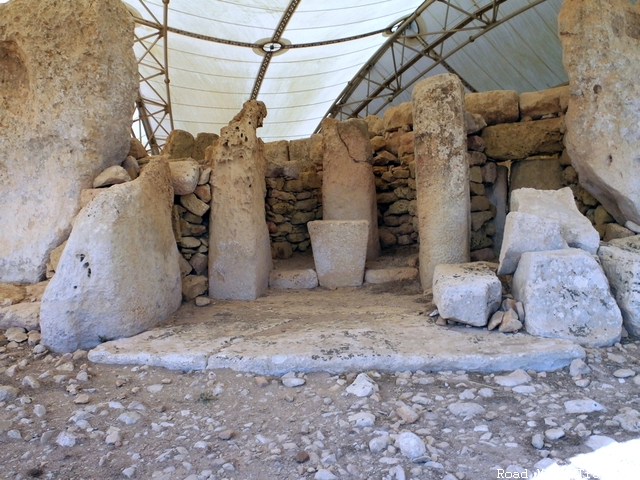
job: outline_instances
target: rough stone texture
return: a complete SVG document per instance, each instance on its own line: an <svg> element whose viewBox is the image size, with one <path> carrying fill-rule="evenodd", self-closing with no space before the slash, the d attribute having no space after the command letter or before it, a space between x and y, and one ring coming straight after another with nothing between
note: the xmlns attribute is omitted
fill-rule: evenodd
<svg viewBox="0 0 640 480"><path fill-rule="evenodd" d="M375 269L366 269L364 278L366 283L376 284L380 284L399 281L412 280L416 279L418 277L419 273L418 269L410 267L395 267L397 268Z"/></svg>
<svg viewBox="0 0 640 480"><path fill-rule="evenodd" d="M360 286L363 282L369 228L367 220L324 220L308 222L308 227L311 239L314 260L319 284L324 287Z"/></svg>
<svg viewBox="0 0 640 480"><path fill-rule="evenodd" d="M495 255L499 256L501 249L504 235L507 211L508 193L508 180L509 170L506 166L498 165L496 171L496 182L491 186L487 187L486 192L487 197L496 210L496 212L493 220L495 228L495 234L492 236L493 244L492 248Z"/></svg>
<svg viewBox="0 0 640 480"><path fill-rule="evenodd" d="M484 141L486 148L484 153L489 157L500 161L524 159L533 155L561 153L564 148L563 143L564 129L565 131L564 117L559 117L535 121L496 125L484 128L481 137Z"/></svg>
<svg viewBox="0 0 640 480"><path fill-rule="evenodd" d="M195 144L192 155L193 160L202 161L206 158L205 157L206 149L213 144L216 139L219 138L219 135L212 133L201 132L197 134L195 140Z"/></svg>
<svg viewBox="0 0 640 480"><path fill-rule="evenodd" d="M602 269L593 256L582 250L573 248L553 251L523 253L512 282L512 291L515 299L522 302L526 313L525 328L528 333L539 336L571 340L581 345L592 346L609 346L621 339L622 315L610 291L608 282Z"/></svg>
<svg viewBox="0 0 640 480"><path fill-rule="evenodd" d="M71 220L78 212L81 189L90 187L93 179L107 167L120 164L128 154L131 119L138 82L137 66L133 52L133 20L125 6L118 0L81 1L61 3L55 0L14 0L0 6L0 124L3 130L0 151L0 282L35 283L44 277L47 255L69 235Z"/></svg>
<svg viewBox="0 0 640 480"><path fill-rule="evenodd" d="M193 160L184 160L182 161L170 162L169 165L171 173L171 178L175 196L176 195L187 195L193 193L197 186L200 174L200 168L198 163Z"/></svg>
<svg viewBox="0 0 640 480"><path fill-rule="evenodd" d="M109 167L99 174L94 180L92 185L94 189L104 187L108 187L112 185L119 184L127 182L131 180L131 176L122 166L118 165L113 166Z"/></svg>
<svg viewBox="0 0 640 480"><path fill-rule="evenodd" d="M412 106L411 102L405 102L396 106L392 106L387 109L384 114L383 119L384 130L387 132L398 130L405 126L413 126Z"/></svg>
<svg viewBox="0 0 640 480"><path fill-rule="evenodd" d="M180 158L188 158L193 156L196 143L195 144L195 139L191 133L183 130L176 129L171 132L168 137L161 153L175 159Z"/></svg>
<svg viewBox="0 0 640 480"><path fill-rule="evenodd" d="M169 167L163 160L149 163L136 180L112 187L98 197L79 213L55 274L44 293L41 311L42 342L54 352L68 352L93 347L105 340L134 335L159 323L181 305L181 279L178 259L179 255L171 228L171 211L173 199Z"/></svg>
<svg viewBox="0 0 640 480"><path fill-rule="evenodd" d="M267 114L266 107L262 102L252 100L245 102L242 109L227 126L222 129L220 137L207 151L207 159L211 162L212 170L210 181L212 188L209 246L209 297L223 299L253 300L262 294L268 287L269 274L272 268L272 261L269 234L265 218L265 179L266 161L263 154L263 141L256 136L256 129L260 127Z"/></svg>
<svg viewBox="0 0 640 480"><path fill-rule="evenodd" d="M187 275L182 280L182 294L185 301L189 301L193 299L202 294L206 293L208 286L208 281L207 277L199 275Z"/></svg>
<svg viewBox="0 0 640 480"><path fill-rule="evenodd" d="M493 125L518 121L520 115L519 108L519 97L517 92L512 90L498 90L494 91L490 91L466 94L464 99L466 110L470 113L479 115L483 118L487 125Z"/></svg>
<svg viewBox="0 0 640 480"><path fill-rule="evenodd" d="M512 212L521 212L528 213L559 222L564 239L570 247L581 248L592 254L596 254L600 239L598 232L594 229L590 221L577 210L571 188L566 187L559 190L539 190L528 188L519 189L512 192L510 205Z"/></svg>
<svg viewBox="0 0 640 480"><path fill-rule="evenodd" d="M622 313L624 325L628 332L636 337L640 337L640 236L636 236L612 240L609 244L604 244L599 248L598 253L603 269L608 279L613 294Z"/></svg>
<svg viewBox="0 0 640 480"><path fill-rule="evenodd" d="M310 289L318 287L318 278L314 269L307 269L305 270L272 270L269 279L269 287L277 289Z"/></svg>
<svg viewBox="0 0 640 480"><path fill-rule="evenodd" d="M131 156L137 160L148 156L147 152L143 144L136 138L130 138L130 147L127 156Z"/></svg>
<svg viewBox="0 0 640 480"><path fill-rule="evenodd" d="M474 326L485 326L489 318L500 306L502 298L502 287L498 278L483 262L452 265L442 264L435 267L433 282L433 300L441 317Z"/></svg>
<svg viewBox="0 0 640 480"><path fill-rule="evenodd" d="M464 113L464 89L458 77L450 74L432 76L418 83L413 89L413 102L417 204L417 211L420 239L419 265L422 288L427 289L431 287L435 266L442 263L464 263L469 261L470 235L470 206L469 173Z"/></svg>
<svg viewBox="0 0 640 480"><path fill-rule="evenodd" d="M545 115L558 114L566 112L569 98L569 86L562 86L535 92L529 92L521 93L519 98L520 110L520 115L523 117L527 116L535 120L540 118Z"/></svg>
<svg viewBox="0 0 640 480"><path fill-rule="evenodd" d="M533 158L521 161L513 162L511 166L510 187L512 191L521 188L533 188L543 190L557 190L562 188L566 185L563 180L563 169L557 157L548 157L544 158Z"/></svg>
<svg viewBox="0 0 640 480"><path fill-rule="evenodd" d="M8 306L16 304L21 302L25 298L26 294L26 289L22 286L18 285L6 284L0 284L0 307Z"/></svg>
<svg viewBox="0 0 640 480"><path fill-rule="evenodd" d="M0 307L0 329L7 329L13 327L21 327L30 331L33 330L39 330L40 317L40 302L26 302L4 307Z"/></svg>
<svg viewBox="0 0 640 480"><path fill-rule="evenodd" d="M322 186L323 220L364 220L368 222L367 260L376 259L380 252L380 244L378 230L376 192L374 177L372 168L373 154L365 121L361 119L351 119L341 122L329 118L322 121L323 141L323 182Z"/></svg>
<svg viewBox="0 0 640 480"><path fill-rule="evenodd" d="M558 221L523 212L513 211L506 216L505 230L499 259L500 263L497 273L501 275L513 274L516 270L519 261L523 252L538 251L559 250L569 247L562 236L560 225Z"/></svg>
<svg viewBox="0 0 640 480"><path fill-rule="evenodd" d="M567 133L565 141L572 164L579 173L581 184L622 224L629 220L640 224L640 164L638 160L640 153L640 81L640 4L631 5L628 0L565 0L559 15L559 32L563 47L563 62L570 81L569 108L566 115Z"/></svg>

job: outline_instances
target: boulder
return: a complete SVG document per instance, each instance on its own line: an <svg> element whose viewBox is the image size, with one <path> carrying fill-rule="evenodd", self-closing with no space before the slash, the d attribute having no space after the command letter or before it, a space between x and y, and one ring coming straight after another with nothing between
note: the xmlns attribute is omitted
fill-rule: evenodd
<svg viewBox="0 0 640 480"><path fill-rule="evenodd" d="M607 279L602 269L593 256L583 250L571 248L561 250L523 253L513 278L512 291L515 299L522 302L526 313L525 328L528 333L543 337L571 340L581 345L595 347L610 346L621 339L622 318L621 313L610 291Z"/></svg>
<svg viewBox="0 0 640 480"><path fill-rule="evenodd" d="M207 160L211 162L212 170L210 181L212 189L209 244L209 297L221 299L253 300L262 294L268 287L269 274L272 268L271 248L268 229L265 217L265 201L266 187L265 180L266 162L263 152L263 141L257 137L256 129L260 127L267 114L266 106L260 101L250 100L245 102L242 109L221 132L220 136L207 151Z"/></svg>
<svg viewBox="0 0 640 480"><path fill-rule="evenodd" d="M600 246L598 253L603 269L609 281L612 292L621 311L625 328L632 335L640 338L640 287L640 240L640 235L612 240Z"/></svg>
<svg viewBox="0 0 640 480"><path fill-rule="evenodd" d="M42 343L54 352L67 352L94 347L103 341L137 334L159 323L178 308L181 302L181 279L178 253L171 225L171 213L173 198L169 166L164 160L150 162L135 181L112 187L95 199L79 213L54 275L43 295L40 319L42 334Z"/></svg>
<svg viewBox="0 0 640 480"><path fill-rule="evenodd" d="M109 167L99 174L94 180L92 185L94 189L111 186L117 184L125 183L131 180L131 176L122 166L118 165L113 166Z"/></svg>
<svg viewBox="0 0 640 480"><path fill-rule="evenodd" d="M0 307L0 329L7 329L13 327L21 327L27 329L28 331L40 329L40 302L26 302L4 307Z"/></svg>
<svg viewBox="0 0 640 480"><path fill-rule="evenodd" d="M307 226L310 232L313 255L319 284L324 287L360 286L363 282L369 228L367 220L353 220L349 221L333 220L310 221Z"/></svg>
<svg viewBox="0 0 640 480"><path fill-rule="evenodd" d="M555 115L565 113L567 109L570 94L568 85L547 89L542 91L521 93L519 98L520 110L520 114L523 118L526 116L536 120L546 115Z"/></svg>
<svg viewBox="0 0 640 480"><path fill-rule="evenodd" d="M375 182L372 165L373 155L365 120L359 119L350 119L342 122L328 118L322 121L323 139L323 180L322 189L323 219L328 220L363 220L368 222L367 260L376 259L381 251L377 227L378 223Z"/></svg>
<svg viewBox="0 0 640 480"><path fill-rule="evenodd" d="M484 128L481 134L485 144L484 153L489 157L500 161L524 159L535 155L560 153L564 149L563 140L565 128L564 117L559 117L528 122L496 125Z"/></svg>
<svg viewBox="0 0 640 480"><path fill-rule="evenodd" d="M520 115L519 110L519 97L517 92L512 90L497 90L465 94L464 103L467 112L479 115L483 118L487 125L493 125L518 121Z"/></svg>
<svg viewBox="0 0 640 480"><path fill-rule="evenodd" d="M532 188L542 190L557 190L563 188L565 185L563 177L563 168L560 164L558 157L532 157L526 160L511 162L510 188L512 191L521 188Z"/></svg>
<svg viewBox="0 0 640 480"><path fill-rule="evenodd" d="M412 93L414 127L417 215L420 234L419 266L422 288L427 290L432 285L434 268L441 263L464 263L469 261L470 241L470 210L469 169L467 157L467 141L464 113L464 89L459 78L451 73L430 77L416 84Z"/></svg>
<svg viewBox="0 0 640 480"><path fill-rule="evenodd" d="M452 264L442 264L435 267L433 282L433 301L437 307L441 318L452 320L469 325L481 327L487 325L488 319L500 306L502 298L502 285L498 278L484 263Z"/></svg>
<svg viewBox="0 0 640 480"><path fill-rule="evenodd" d="M532 214L544 218L557 221L560 225L562 236L570 247L580 248L595 255L599 246L600 236L594 228L589 220L578 211L571 188L566 187L559 190L539 190L528 188L522 188L512 192L510 206L512 212L520 212Z"/></svg>
<svg viewBox="0 0 640 480"><path fill-rule="evenodd" d="M558 16L559 33L563 48L563 61L570 83L569 106L566 117L567 133L564 141L573 166L578 172L582 186L601 202L621 225L630 220L640 225L640 164L638 160L640 149L640 72L640 4L626 0L565 0Z"/></svg>
<svg viewBox="0 0 640 480"><path fill-rule="evenodd" d="M138 162L135 158L131 156L127 156L127 158L122 162L121 166L126 170L132 180L138 177L140 172L140 166Z"/></svg>
<svg viewBox="0 0 640 480"><path fill-rule="evenodd" d="M206 149L213 144L216 139L219 138L219 135L212 133L201 132L196 135L195 141L195 145L192 154L193 159L199 162L203 161L205 158Z"/></svg>
<svg viewBox="0 0 640 480"><path fill-rule="evenodd" d="M194 193L197 186L200 174L200 165L194 160L181 160L183 161L170 162L169 165L171 173L171 178L175 196L176 195L186 195Z"/></svg>
<svg viewBox="0 0 640 480"><path fill-rule="evenodd" d="M500 262L497 275L507 275L515 272L523 252L557 250L568 248L566 241L562 238L561 228L558 221L527 213L517 211L513 211L506 216L505 229L502 246L500 253Z"/></svg>
<svg viewBox="0 0 640 480"><path fill-rule="evenodd" d="M403 127L410 127L413 125L412 106L411 102L405 102L396 106L392 106L386 109L383 118L384 131L389 132L399 130Z"/></svg>
<svg viewBox="0 0 640 480"><path fill-rule="evenodd" d="M188 275L182 278L182 294L185 301L189 301L207 292L208 286L208 281L207 277L200 275Z"/></svg>
<svg viewBox="0 0 640 480"><path fill-rule="evenodd" d="M130 156L137 160L145 157L149 155L148 154L143 144L136 138L132 137L130 140L130 147L127 156Z"/></svg>
<svg viewBox="0 0 640 480"><path fill-rule="evenodd" d="M195 139L191 133L183 130L176 129L171 132L167 138L161 154L166 155L171 159L188 158L193 158L196 142L195 144Z"/></svg>
<svg viewBox="0 0 640 480"><path fill-rule="evenodd" d="M272 270L270 274L269 283L269 287L275 289L312 289L318 287L318 278L314 269L306 269L304 270Z"/></svg>
<svg viewBox="0 0 640 480"><path fill-rule="evenodd" d="M2 130L0 153L0 282L33 283L44 278L46 262L50 251L65 240L71 229L71 220L79 210L80 190L91 187L92 180L107 167L120 164L129 153L131 120L139 84L137 65L133 51L134 23L131 14L120 0L97 0L93 2L67 2L62 4L56 0L13 0L0 6L0 123Z"/></svg>

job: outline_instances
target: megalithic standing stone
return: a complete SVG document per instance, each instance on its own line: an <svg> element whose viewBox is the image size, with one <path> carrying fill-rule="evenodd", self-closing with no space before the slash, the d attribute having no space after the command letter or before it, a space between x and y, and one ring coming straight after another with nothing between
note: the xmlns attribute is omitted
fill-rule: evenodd
<svg viewBox="0 0 640 480"><path fill-rule="evenodd" d="M229 124L221 130L221 135L206 152L206 159L211 162L212 170L210 181L212 192L210 216L209 251L209 296L218 299L253 300L267 290L269 274L272 268L272 258L268 230L265 218L265 184L266 162L263 152L263 141L256 136L256 129L262 126L262 122L267 113L264 103L250 99Z"/></svg>
<svg viewBox="0 0 640 480"><path fill-rule="evenodd" d="M373 171L373 153L369 138L366 122L362 119L351 119L340 122L334 119L328 118L322 121L323 147L323 176L322 195L324 220L365 220L369 222L369 230L367 244L367 260L376 259L380 253L380 245L377 225L378 221L375 182Z"/></svg>
<svg viewBox="0 0 640 480"><path fill-rule="evenodd" d="M431 289L434 269L439 264L469 263L470 207L469 173L464 115L464 90L459 78L452 74L442 74L425 79L415 86L412 96L415 143L415 157L417 196L417 209L420 237L419 266L422 288Z"/></svg>

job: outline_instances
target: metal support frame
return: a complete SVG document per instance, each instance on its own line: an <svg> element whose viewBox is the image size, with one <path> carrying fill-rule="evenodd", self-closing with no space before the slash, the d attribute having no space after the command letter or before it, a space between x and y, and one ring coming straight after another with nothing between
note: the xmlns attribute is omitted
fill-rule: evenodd
<svg viewBox="0 0 640 480"><path fill-rule="evenodd" d="M493 29L520 14L546 1L547 0L531 0L528 4L508 15L498 18L500 6L508 0L491 0L469 11L463 9L448 0L425 0L413 14L406 18L385 43L348 84L324 116L342 119L378 114L389 105L401 94L439 65L452 72L446 60L467 45ZM437 3L447 7L443 30L435 32L422 32L417 35L419 47L415 46L416 35L405 35L406 30L430 7ZM411 74L409 70L425 57L430 58L433 62L418 74ZM393 62L392 72L388 74L386 69L380 67L381 58L390 56ZM452 11L464 14L463 18L451 26L449 18ZM455 36L462 40L445 52L445 42ZM366 86L366 95L361 94L363 85ZM473 87L466 82L466 87L473 91ZM381 97L385 101L372 103ZM317 133L321 128L321 122L316 129ZM429 42L426 37L434 37Z"/></svg>
<svg viewBox="0 0 640 480"><path fill-rule="evenodd" d="M151 22L134 16L135 25L142 25L153 30L149 35L141 36L135 35L134 44L141 46L140 53L137 59L140 85L144 85L144 89L140 88L138 98L136 102L137 118L133 119L132 132L135 137L142 141L148 151L152 154L159 154L169 134L173 129L173 119L171 109L168 69L168 46L167 37L168 7L170 0L163 0L163 18L161 23L142 0L137 1L155 21ZM150 81L158 77L164 77L165 89L159 89ZM158 49L162 49L162 56L155 53Z"/></svg>

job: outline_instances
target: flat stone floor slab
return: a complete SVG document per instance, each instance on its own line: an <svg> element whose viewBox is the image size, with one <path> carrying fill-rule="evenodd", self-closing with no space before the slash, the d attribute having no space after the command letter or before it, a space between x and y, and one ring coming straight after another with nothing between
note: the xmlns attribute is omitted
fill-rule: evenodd
<svg viewBox="0 0 640 480"><path fill-rule="evenodd" d="M121 364L143 364L183 370L226 368L244 372L278 375L291 371L326 371L332 373L373 370L382 372L415 371L465 370L472 372L496 372L520 368L540 371L558 369L586 355L582 348L568 341L533 337L525 333L504 334L484 329L453 326L438 327L428 315L434 308L430 296L423 295L417 282L399 282L394 284L374 285L334 289L294 290L269 290L266 295L252 302L216 301L206 307L197 307L192 303L184 305L162 325L134 337L104 343L89 352L89 360L98 363Z"/></svg>

